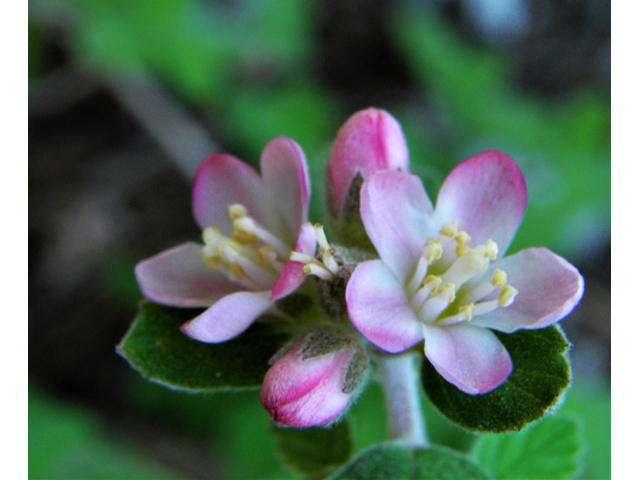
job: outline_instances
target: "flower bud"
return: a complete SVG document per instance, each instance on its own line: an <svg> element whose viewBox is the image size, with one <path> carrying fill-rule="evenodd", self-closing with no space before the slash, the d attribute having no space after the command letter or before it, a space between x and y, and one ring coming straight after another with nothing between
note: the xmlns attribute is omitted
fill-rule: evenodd
<svg viewBox="0 0 640 480"><path fill-rule="evenodd" d="M408 172L409 168L408 151L405 138L398 122L386 111L373 108L369 108L358 112L351 116L340 130L335 142L327 169L328 196L335 216L343 218L343 211L349 202L358 202L359 188L354 192L350 192L354 180L362 182L371 174L379 170L392 170ZM349 197L355 194L355 199Z"/></svg>
<svg viewBox="0 0 640 480"><path fill-rule="evenodd" d="M260 393L260 402L278 426L300 428L326 425L336 420L343 413L365 378L368 367L367 358L358 343L338 330L330 329L318 329L308 334L303 338L284 347L282 351L274 357L275 362L266 374Z"/></svg>

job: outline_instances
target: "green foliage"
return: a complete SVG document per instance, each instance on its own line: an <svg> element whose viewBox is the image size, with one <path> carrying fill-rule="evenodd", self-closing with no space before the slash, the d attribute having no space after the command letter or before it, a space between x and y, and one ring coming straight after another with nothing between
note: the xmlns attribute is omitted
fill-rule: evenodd
<svg viewBox="0 0 640 480"><path fill-rule="evenodd" d="M473 457L498 480L519 479L554 479L558 480L571 478L579 470L584 450L584 442L580 434L577 422L572 418L564 416L554 416L545 419L519 433L511 433L496 435L484 435L475 447Z"/></svg>
<svg viewBox="0 0 640 480"><path fill-rule="evenodd" d="M324 477L337 467L346 463L351 456L353 448L349 423L344 420L329 428L317 428L295 429L273 427L277 440L279 449L285 464L302 474L319 478Z"/></svg>
<svg viewBox="0 0 640 480"><path fill-rule="evenodd" d="M544 245L565 256L576 257L587 254L606 240L610 232L610 198L611 194L610 151L610 96L596 91L580 91L560 100L551 100L519 92L513 86L509 64L503 56L495 51L484 50L466 43L453 28L428 9L408 8L398 12L393 31L396 39L415 75L431 96L438 99L443 131L437 136L419 126L414 116L405 115L410 122L402 122L409 141L413 171L427 177L427 186L431 194L430 184L434 169L444 175L457 163L484 150L497 149L511 155L521 168L529 189L529 203L525 219L512 246L514 251L533 245Z"/></svg>
<svg viewBox="0 0 640 480"><path fill-rule="evenodd" d="M506 381L498 388L488 393L480 395L468 395L442 378L427 360L423 361L422 382L426 393L436 408L452 422L472 431L494 432L517 431L546 414L558 401L570 382L570 369L566 356L569 345L559 326L552 326L541 330L521 330L511 334L495 333L508 351L513 363L513 371Z"/></svg>
<svg viewBox="0 0 640 480"><path fill-rule="evenodd" d="M30 386L29 390L28 435L29 444L28 469L30 479L73 478L109 479L120 478L152 479L173 479L179 476L164 471L159 465L154 465L141 457L137 457L127 450L128 446L109 438L101 428L94 413L77 406L65 405L52 400L41 392Z"/></svg>
<svg viewBox="0 0 640 480"><path fill-rule="evenodd" d="M610 386L582 385L580 381L576 380L569 391L561 409L562 414L574 415L584 420L582 427L582 432L587 444L587 454L584 459L584 470L579 478L592 479L611 479L611 395Z"/></svg>
<svg viewBox="0 0 640 480"><path fill-rule="evenodd" d="M486 479L490 478L483 470L467 457L451 450L439 447L416 447L393 443L377 445L363 452L330 479L335 480L391 480L410 479L417 480L478 479Z"/></svg>
<svg viewBox="0 0 640 480"><path fill-rule="evenodd" d="M289 337L276 331L266 325L255 325L233 340L219 344L207 344L190 339L178 329L183 323L195 317L201 310L166 307L148 302L142 302L139 315L130 330L117 348L118 352L137 370L148 379L172 388L190 391L211 391L254 388L259 388L269 366L268 361Z"/></svg>

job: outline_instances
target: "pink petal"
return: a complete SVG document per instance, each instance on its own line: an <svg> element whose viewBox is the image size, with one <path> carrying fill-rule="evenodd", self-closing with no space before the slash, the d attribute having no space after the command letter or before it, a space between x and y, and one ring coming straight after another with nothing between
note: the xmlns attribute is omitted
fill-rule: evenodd
<svg viewBox="0 0 640 480"><path fill-rule="evenodd" d="M371 175L362 185L360 210L364 226L381 259L385 262L402 282L406 282L410 277L422 253L423 247L429 235L437 232L432 232L431 219L434 210L418 177L398 172L382 171Z"/></svg>
<svg viewBox="0 0 640 480"><path fill-rule="evenodd" d="M303 359L300 353L301 347L298 347L277 361L266 374L260 393L261 404L278 425L300 428L324 425L334 420L345 410L352 396L342 392L347 369L353 356L353 351L345 350Z"/></svg>
<svg viewBox="0 0 640 480"><path fill-rule="evenodd" d="M442 377L465 393L472 394L486 393L502 384L512 371L512 362L507 351L494 334L488 329L466 325L454 325L446 327L428 326L424 325L425 353L427 358Z"/></svg>
<svg viewBox="0 0 640 480"><path fill-rule="evenodd" d="M383 350L392 353L401 352L419 343L422 339L422 331L418 320L414 312L409 305L403 284L381 259L364 262L358 265L350 278L346 291L346 298L348 314L356 329L371 342Z"/></svg>
<svg viewBox="0 0 640 480"><path fill-rule="evenodd" d="M256 292L242 291L225 296L196 318L184 324L181 328L183 333L196 340L209 343L220 343L231 339L243 332L263 313L270 308L271 304L269 300L270 291Z"/></svg>
<svg viewBox="0 0 640 480"><path fill-rule="evenodd" d="M560 320L570 313L583 296L584 281L577 269L562 258L543 248L529 248L500 260L493 265L507 272L507 283L519 291L512 305L472 319L475 325L480 325L508 333L523 328L531 329L544 328Z"/></svg>
<svg viewBox="0 0 640 480"><path fill-rule="evenodd" d="M359 172L365 180L370 174L380 170L409 171L409 162L408 151L405 138L399 123L387 111L372 108L357 112L351 116L340 130L335 142L327 170L327 180L335 208L340 213L353 179Z"/></svg>
<svg viewBox="0 0 640 480"><path fill-rule="evenodd" d="M455 167L446 178L439 192L436 204L436 216L442 222L459 222L459 228L466 230L472 238L471 246L480 245L491 239L496 242L499 248L499 255L504 255L522 220L527 202L527 191L523 176L515 163L506 155L496 151L487 151L473 157Z"/></svg>
<svg viewBox="0 0 640 480"><path fill-rule="evenodd" d="M199 254L203 246L195 243L188 242L149 258L137 264L135 272L139 287L146 298L160 304L183 307L198 307L209 306L228 294L238 291L239 287L219 272L205 266Z"/></svg>
<svg viewBox="0 0 640 480"><path fill-rule="evenodd" d="M273 302L282 298L288 295L298 288L306 279L306 275L302 271L304 264L296 261L288 260L285 265L271 293L271 301ZM314 227L309 223L302 226L300 234L294 250L312 256L315 254L316 244L316 237Z"/></svg>
<svg viewBox="0 0 640 480"><path fill-rule="evenodd" d="M302 225L307 220L310 197L310 181L305 156L299 145L292 140L284 137L280 137L269 142L262 152L260 162L263 182L269 198L269 204L264 204L263 217L271 215L270 221L265 220L265 226L271 228L273 233L278 234L292 245L296 240Z"/></svg>
<svg viewBox="0 0 640 480"><path fill-rule="evenodd" d="M192 203L194 218L201 229L212 226L219 229L223 234L228 236L233 233L228 206L235 203L240 203L246 207L249 215L262 222L261 212L268 203L262 182L256 171L246 164L234 157L226 154L216 154L209 158L200 166L194 182L192 194Z"/></svg>

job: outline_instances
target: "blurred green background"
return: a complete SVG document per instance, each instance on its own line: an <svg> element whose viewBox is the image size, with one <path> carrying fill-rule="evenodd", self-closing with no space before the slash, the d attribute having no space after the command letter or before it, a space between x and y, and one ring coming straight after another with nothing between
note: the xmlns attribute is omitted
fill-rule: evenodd
<svg viewBox="0 0 640 480"><path fill-rule="evenodd" d="M190 213L190 183L200 162L214 151L227 151L255 166L263 146L278 134L294 138L308 155L313 185L311 219L322 221L322 171L338 129L353 112L371 106L385 109L400 121L408 140L413 172L421 176L432 199L450 168L487 148L506 151L522 169L529 189L529 206L511 251L542 244L573 262L586 278L583 303L562 323L573 345L574 384L561 410L580 416L589 451L581 478L610 478L610 123L610 2L606 0L430 0L281 0L277 2L240 0L30 0L29 15L29 478L294 478L280 463L268 417L253 392L199 396L170 391L143 381L115 352L114 346L126 332L141 298L132 273L136 262L173 245L200 236ZM379 387L372 383L351 412L358 451L385 438L384 419ZM451 426L425 403L433 442L468 449L472 438Z"/></svg>

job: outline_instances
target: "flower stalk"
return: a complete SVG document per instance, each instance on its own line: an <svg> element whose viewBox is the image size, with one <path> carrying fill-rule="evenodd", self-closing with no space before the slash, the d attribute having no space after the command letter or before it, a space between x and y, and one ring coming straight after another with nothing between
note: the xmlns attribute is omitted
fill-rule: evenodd
<svg viewBox="0 0 640 480"><path fill-rule="evenodd" d="M382 354L377 357L378 362L379 374L383 388L387 413L387 426L389 440L397 440L411 445L424 446L428 444L426 435L425 424L420 403L418 384L418 377L415 363L416 355L410 354L391 355Z"/></svg>

